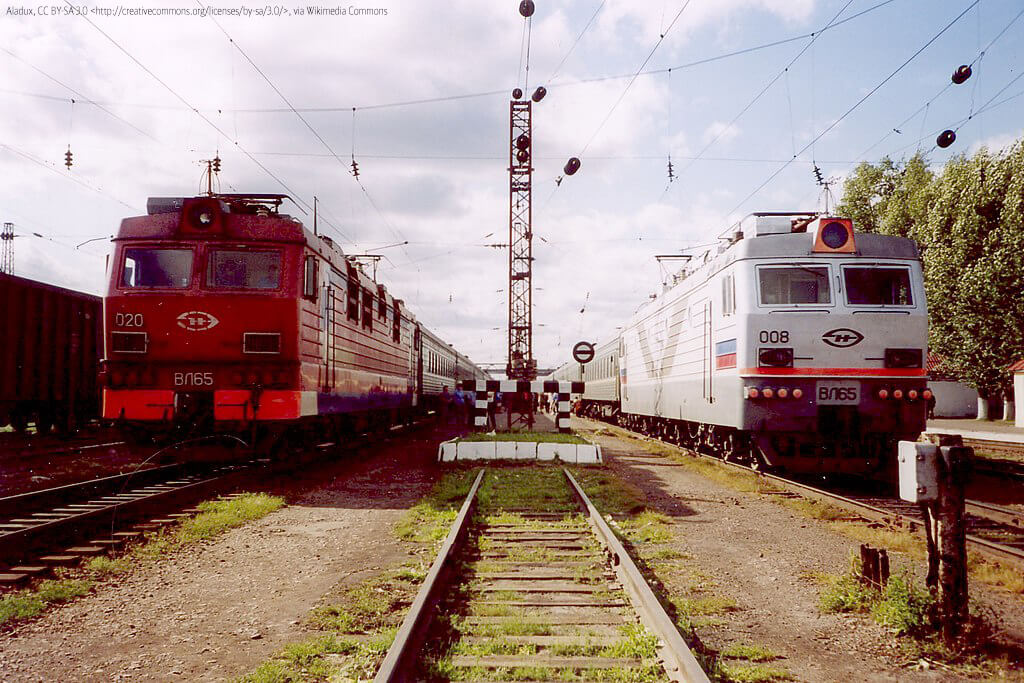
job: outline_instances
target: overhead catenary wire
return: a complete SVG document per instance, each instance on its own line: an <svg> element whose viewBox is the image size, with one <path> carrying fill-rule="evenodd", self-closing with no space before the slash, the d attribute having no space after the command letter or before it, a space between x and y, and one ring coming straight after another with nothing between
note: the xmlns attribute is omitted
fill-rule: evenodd
<svg viewBox="0 0 1024 683"><path fill-rule="evenodd" d="M346 163L308 120L295 108L287 97L231 36L217 20L211 16L211 20L224 35L233 47L237 50L298 118L328 152L343 166L348 167ZM352 148L352 164L350 174L361 189L368 202L379 216L386 227L400 240L405 240L405 236L388 221L360 178L355 164L354 155L355 108L352 108L352 129L353 133ZM329 226L333 228L341 235L341 231L328 221ZM201 7L202 3L197 0L197 4ZM407 259L409 253L404 249Z"/></svg>
<svg viewBox="0 0 1024 683"><path fill-rule="evenodd" d="M231 139L224 131L198 109L194 107L181 95L119 43L102 29L86 15L81 13L75 15L85 21L110 42L128 58L206 123L221 135L225 139ZM310 204L293 190L281 179L239 144L237 140L233 140L233 144L251 161L279 184L296 203L304 205L308 209L312 208ZM75 7L70 0L64 0L69 7ZM300 205L299 209L304 211Z"/></svg>
<svg viewBox="0 0 1024 683"><path fill-rule="evenodd" d="M771 89L773 85L788 74L788 70L813 46L822 33L835 25L839 18L855 0L848 0L843 6L821 30L812 33L810 41L787 63L785 67L766 83L728 123L712 137L696 155L696 159L692 160L677 174L681 177L694 163L724 135ZM669 192L672 184L668 184L665 189L662 196Z"/></svg>
<svg viewBox="0 0 1024 683"><path fill-rule="evenodd" d="M422 105L496 96L507 96L508 92L506 88L483 91L354 106L350 104L321 107L295 106L296 110L303 113L349 112L353 109L364 111ZM205 111L238 114L267 114L292 112L292 108L235 108L195 107L189 104L177 105L131 102L114 102L83 97L84 103L96 106L114 106L166 110L184 109L195 112ZM662 74L671 69L677 71L695 67L780 46L813 36L818 30L739 49L673 66L642 71L641 76ZM558 84L551 86L561 88L615 80L622 80L633 77L632 73L592 77ZM835 23L833 29L894 2L897 0L884 0L876 4ZM66 101L65 97L0 88L0 92L36 98Z"/></svg>
<svg viewBox="0 0 1024 683"><path fill-rule="evenodd" d="M96 193L121 205L133 211L143 212L140 208L132 205L110 194L101 188L88 183L81 179L80 175L75 175L67 174L51 164L27 152L6 143L0 142L0 148L4 149L15 155L19 156L53 172L70 181L84 188Z"/></svg>
<svg viewBox="0 0 1024 683"><path fill-rule="evenodd" d="M887 83L944 34L982 0L974 0L970 4L897 67L816 136L799 151L798 155L802 154L812 147L816 142L826 135ZM744 204L756 195L790 165L791 161L787 161L778 168L731 209L727 214L733 214Z"/></svg>
<svg viewBox="0 0 1024 683"><path fill-rule="evenodd" d="M920 134L922 137L926 120L932 104L953 87L952 81L947 81L943 87L920 107L895 126L889 130L874 143L855 157L863 161L871 151L887 139L897 130L901 130L911 121L924 111ZM1015 14L991 40L985 45L967 66L973 67L989 51L1024 14L1024 9Z"/></svg>
<svg viewBox="0 0 1024 683"><path fill-rule="evenodd" d="M552 83L555 81L561 70L594 21L605 5L607 0L602 0L571 45L549 77L546 82L546 86L550 88Z"/></svg>

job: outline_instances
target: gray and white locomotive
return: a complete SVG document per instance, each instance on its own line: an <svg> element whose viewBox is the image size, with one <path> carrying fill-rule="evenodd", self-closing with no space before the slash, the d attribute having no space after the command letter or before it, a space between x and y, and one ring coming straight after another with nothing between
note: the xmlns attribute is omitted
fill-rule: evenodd
<svg viewBox="0 0 1024 683"><path fill-rule="evenodd" d="M586 379L582 413L615 421L630 428L726 457L799 472L870 472L892 467L897 440L916 440L925 427L926 407L932 393L926 387L927 312L917 245L905 238L854 232L851 220L810 214L756 213L746 217L719 247L692 258L662 293L640 307L616 339L599 347L593 367L570 363L555 372L556 379Z"/></svg>

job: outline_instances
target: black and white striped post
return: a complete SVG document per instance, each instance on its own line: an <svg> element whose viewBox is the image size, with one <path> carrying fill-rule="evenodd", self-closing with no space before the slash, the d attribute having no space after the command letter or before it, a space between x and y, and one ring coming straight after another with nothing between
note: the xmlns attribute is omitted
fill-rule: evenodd
<svg viewBox="0 0 1024 683"><path fill-rule="evenodd" d="M477 397L474 406L474 427L484 429L487 425L488 392L517 393L554 393L558 395L556 426L559 432L566 433L570 431L570 413L571 407L570 394L583 394L585 386L584 382L555 381L495 380L464 380L461 385L464 391L474 391Z"/></svg>

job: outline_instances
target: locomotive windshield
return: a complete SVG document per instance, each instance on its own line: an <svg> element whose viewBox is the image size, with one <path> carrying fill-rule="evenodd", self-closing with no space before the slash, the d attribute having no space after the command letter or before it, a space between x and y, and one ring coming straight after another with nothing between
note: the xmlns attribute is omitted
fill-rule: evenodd
<svg viewBox="0 0 1024 683"><path fill-rule="evenodd" d="M191 281L193 257L193 250L186 249L125 248L124 255L122 285L127 288L187 288Z"/></svg>
<svg viewBox="0 0 1024 683"><path fill-rule="evenodd" d="M275 290L280 286L281 264L281 253L276 251L253 252L240 250L214 249L209 253L206 281L207 286L217 288Z"/></svg>
<svg viewBox="0 0 1024 683"><path fill-rule="evenodd" d="M828 273L828 268L822 267L798 266L800 267L764 267L758 269L761 301L761 305L814 304L827 304L831 302Z"/></svg>
<svg viewBox="0 0 1024 683"><path fill-rule="evenodd" d="M913 305L909 271L904 268L858 267L845 267L843 271L848 305Z"/></svg>

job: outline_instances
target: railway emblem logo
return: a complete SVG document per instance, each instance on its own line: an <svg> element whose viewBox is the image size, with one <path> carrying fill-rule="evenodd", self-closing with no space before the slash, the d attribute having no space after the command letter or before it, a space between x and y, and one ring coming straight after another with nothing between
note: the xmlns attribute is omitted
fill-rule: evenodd
<svg viewBox="0 0 1024 683"><path fill-rule="evenodd" d="M828 331L822 335L822 340L827 344L833 347L840 348L846 348L854 346L864 339L864 335L854 330L847 328L839 328Z"/></svg>
<svg viewBox="0 0 1024 683"><path fill-rule="evenodd" d="M183 313L177 317L177 324L182 328L189 331L203 331L208 330L216 326L220 322L217 318L208 313L200 311L189 311Z"/></svg>

